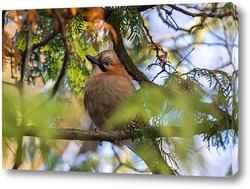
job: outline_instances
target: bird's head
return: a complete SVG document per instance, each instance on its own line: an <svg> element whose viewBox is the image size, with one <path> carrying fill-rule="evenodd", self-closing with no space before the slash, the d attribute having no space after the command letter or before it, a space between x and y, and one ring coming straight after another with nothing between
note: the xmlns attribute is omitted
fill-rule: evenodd
<svg viewBox="0 0 250 189"><path fill-rule="evenodd" d="M96 56L86 55L87 61L88 59L91 63L93 67L92 70L92 75L94 75L100 73L109 73L118 74L126 74L127 76L127 73L125 69L118 59L117 55L114 50L106 50L101 52Z"/></svg>

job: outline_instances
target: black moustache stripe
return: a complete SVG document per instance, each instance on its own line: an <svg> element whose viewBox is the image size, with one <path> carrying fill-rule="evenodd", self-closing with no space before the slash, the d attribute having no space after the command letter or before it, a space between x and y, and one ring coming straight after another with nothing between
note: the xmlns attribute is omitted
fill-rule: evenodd
<svg viewBox="0 0 250 189"><path fill-rule="evenodd" d="M104 72L105 72L109 71L101 64L98 64L99 68Z"/></svg>

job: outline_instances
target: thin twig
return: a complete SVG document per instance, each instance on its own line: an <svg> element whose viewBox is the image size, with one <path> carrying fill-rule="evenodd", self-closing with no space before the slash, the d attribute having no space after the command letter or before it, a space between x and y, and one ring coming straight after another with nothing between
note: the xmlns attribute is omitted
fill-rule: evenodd
<svg viewBox="0 0 250 189"><path fill-rule="evenodd" d="M180 60L176 67L176 70L182 62L193 52L195 48L192 48L190 52L185 55L181 61Z"/></svg>
<svg viewBox="0 0 250 189"><path fill-rule="evenodd" d="M232 16L234 20L238 20L238 16L232 11L228 11L223 13L218 13L213 11L209 13L203 12L197 13L191 12L181 8L180 7L173 4L168 4L167 6L171 7L171 8L180 12L186 15L194 17L205 17L216 18L223 19L221 18Z"/></svg>
<svg viewBox="0 0 250 189"><path fill-rule="evenodd" d="M196 28L201 28L205 27L203 25L207 17L206 18L206 14L203 13L200 22L195 25L194 25L188 29L184 28L178 26L176 22L174 21L175 24L171 23L169 20L164 18L161 11L161 6L157 6L157 9L159 17L163 20L162 21L172 28L177 31L178 30L184 31L190 33Z"/></svg>
<svg viewBox="0 0 250 189"><path fill-rule="evenodd" d="M164 68L159 72L157 73L155 77L150 81L153 82L154 82L154 81L158 76L164 72L166 72L165 68Z"/></svg>

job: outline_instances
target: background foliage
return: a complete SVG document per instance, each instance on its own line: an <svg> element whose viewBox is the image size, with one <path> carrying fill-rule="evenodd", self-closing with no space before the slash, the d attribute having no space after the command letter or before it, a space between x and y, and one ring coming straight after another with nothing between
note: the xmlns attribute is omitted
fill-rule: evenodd
<svg viewBox="0 0 250 189"><path fill-rule="evenodd" d="M3 156L4 168L102 172L143 173L152 173L149 167L140 159L140 155L132 152L127 148L122 150L112 146L107 142L103 142L103 146L98 146L98 140L93 142L86 140L79 141L71 135L67 140L49 140L55 136L49 129L57 129L66 128L66 133L78 128L84 122L82 105L84 85L89 76L91 66L85 59L86 54L94 55L103 50L114 48L123 64L136 82L140 90L121 106L110 120L109 124L130 120L139 113L150 126L162 129L155 134L161 154L171 168L180 174L189 175L206 175L206 159L204 149L214 147L219 150L232 152L237 149L238 133L238 17L237 8L231 3L209 3L207 4L196 4L131 6L30 10L9 10L3 11L2 41L3 91ZM152 132L145 130L142 134L135 131L135 137L139 137L135 144L142 148L152 136ZM228 162L225 174L231 175L238 170L233 170L233 162ZM40 128L33 130L26 131L31 127Z"/></svg>

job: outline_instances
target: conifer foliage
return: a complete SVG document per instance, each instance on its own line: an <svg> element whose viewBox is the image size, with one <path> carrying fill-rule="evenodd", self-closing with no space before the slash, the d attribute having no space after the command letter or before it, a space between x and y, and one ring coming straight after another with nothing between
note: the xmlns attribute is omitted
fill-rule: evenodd
<svg viewBox="0 0 250 189"><path fill-rule="evenodd" d="M172 174L191 175L198 172L202 176L207 166L203 151L211 148L233 151L237 149L238 141L238 91L239 87L238 54L238 10L232 3L205 3L203 4L177 4L130 6L51 9L15 10L5 10L2 14L2 56L3 90L3 167L10 169L33 169L125 173L171 174L163 170L166 167L170 168ZM85 121L83 117L83 94L84 86L90 75L91 65L85 58L86 54L94 55L105 49L114 49L123 65L138 85L136 93L121 105L113 115L108 124L118 124L119 122L130 121L139 113L145 124L143 128L139 128L132 121L128 130L107 132L103 131L81 130L80 127ZM146 156L155 151L145 151L145 146L150 149L150 145L158 146L162 159L158 162L150 162ZM112 146L110 142L132 140L133 147L121 149ZM68 152L72 148L77 150L71 160L65 160ZM226 175L233 175L237 170L232 171L233 164L229 162ZM110 150L109 156L105 152L105 148Z"/></svg>

